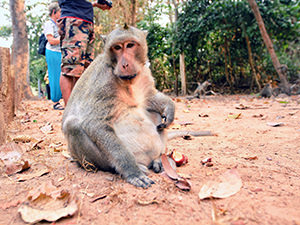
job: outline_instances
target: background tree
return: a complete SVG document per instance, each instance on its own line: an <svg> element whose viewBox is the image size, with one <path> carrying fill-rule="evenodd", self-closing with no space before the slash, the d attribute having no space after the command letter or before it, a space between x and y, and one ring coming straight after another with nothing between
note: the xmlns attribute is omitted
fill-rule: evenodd
<svg viewBox="0 0 300 225"><path fill-rule="evenodd" d="M284 75L284 70L281 68L282 66L279 61L274 49L272 41L269 36L266 30L264 22L259 11L259 9L255 1L256 0L248 0L249 3L257 21L262 37L271 57L274 67L280 78L282 91L286 93L286 94L290 94L290 86L287 80L286 75L285 73Z"/></svg>
<svg viewBox="0 0 300 225"><path fill-rule="evenodd" d="M26 21L24 9L25 9L24 0L10 0L10 10L12 21L13 41L12 54L12 58L13 76L15 79L14 87L15 93L15 103L17 107L23 98L23 97L28 98L32 97L32 92L31 94L29 75L28 71L29 59L29 46L27 33L26 26Z"/></svg>
<svg viewBox="0 0 300 225"><path fill-rule="evenodd" d="M265 48L254 16L247 2L243 1L231 1L227 0L205 1L193 0L185 3L179 16L178 21L178 30L177 37L175 41L178 48L185 52L187 76L188 84L193 84L189 87L193 89L194 82L210 79L216 88L221 92L229 92L233 93L248 90L253 87L255 92L259 90L259 86L255 80L257 79L260 84L265 84L269 79L276 80L277 74L272 65L269 55ZM299 4L294 1L286 1L282 3L278 1L271 1L267 0L260 3L261 12L269 31L269 33L274 41L275 49L282 54L286 50L284 46L288 46L288 40L292 40L298 37L297 32L299 32L299 23L293 21L299 19ZM296 70L299 60L291 62L289 58L285 57L285 61L290 64L288 76L292 80L297 74ZM251 72L251 68L249 58L249 50L251 48L255 77ZM249 42L247 46L247 38ZM252 86L256 83L256 87Z"/></svg>

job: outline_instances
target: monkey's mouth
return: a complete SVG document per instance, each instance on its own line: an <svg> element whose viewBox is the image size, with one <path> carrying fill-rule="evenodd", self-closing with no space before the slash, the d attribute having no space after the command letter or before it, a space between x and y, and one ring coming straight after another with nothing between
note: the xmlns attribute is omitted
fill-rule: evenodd
<svg viewBox="0 0 300 225"><path fill-rule="evenodd" d="M136 77L137 75L138 74L135 74L131 75L120 75L119 78L125 80L130 80Z"/></svg>

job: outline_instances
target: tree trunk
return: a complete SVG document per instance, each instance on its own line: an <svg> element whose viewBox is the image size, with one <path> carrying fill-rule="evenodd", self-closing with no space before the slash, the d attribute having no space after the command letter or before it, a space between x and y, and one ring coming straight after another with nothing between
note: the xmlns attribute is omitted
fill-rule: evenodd
<svg viewBox="0 0 300 225"><path fill-rule="evenodd" d="M279 75L280 81L281 90L285 93L289 95L290 95L290 86L287 80L286 74L284 74L282 70L282 66L279 61L273 47L273 44L266 30L263 19L262 18L255 0L248 0L250 6L253 12L259 27L262 37L271 57L273 64L274 67L278 75Z"/></svg>
<svg viewBox="0 0 300 225"><path fill-rule="evenodd" d="M33 96L30 87L28 76L29 46L27 33L26 26L26 21L24 9L25 9L24 0L10 0L10 10L12 21L13 36L12 59L13 74L12 74L15 79L15 103L17 107L25 96L25 98L30 98Z"/></svg>
<svg viewBox="0 0 300 225"><path fill-rule="evenodd" d="M6 135L6 130L7 124L12 121L15 113L14 94L14 77L12 77L10 64L10 49L8 48L4 48L0 47L0 144L1 144L5 143Z"/></svg>
<svg viewBox="0 0 300 225"><path fill-rule="evenodd" d="M136 0L131 0L131 24L132 26L136 26Z"/></svg>
<svg viewBox="0 0 300 225"><path fill-rule="evenodd" d="M184 95L185 96L187 92L186 85L186 81L185 66L184 57L184 53L181 53L180 56L180 69L181 83L182 95Z"/></svg>
<svg viewBox="0 0 300 225"><path fill-rule="evenodd" d="M173 65L173 69L175 77L175 91L177 97L178 95L178 75L176 71L176 67L175 52L174 54L175 46L173 42L172 45L172 53ZM178 17L178 5L176 1L177 0L172 0L173 6L174 4L174 10L175 8L174 13L175 13L174 18L175 30L177 34L177 31L178 33L176 24ZM170 22L172 22L171 19L171 15L170 18Z"/></svg>
<svg viewBox="0 0 300 225"><path fill-rule="evenodd" d="M232 84L231 80L229 76L228 67L229 67L227 61L227 53L225 43L223 49L224 57L224 61L225 69L224 67L225 72L225 76L226 80L230 87L230 91L233 92Z"/></svg>
<svg viewBox="0 0 300 225"><path fill-rule="evenodd" d="M252 74L252 75L255 80L258 87L259 91L261 90L261 86L258 79L254 64L252 53L250 41L246 31L245 26L243 26L243 29L244 33L247 46L248 52L248 58Z"/></svg>

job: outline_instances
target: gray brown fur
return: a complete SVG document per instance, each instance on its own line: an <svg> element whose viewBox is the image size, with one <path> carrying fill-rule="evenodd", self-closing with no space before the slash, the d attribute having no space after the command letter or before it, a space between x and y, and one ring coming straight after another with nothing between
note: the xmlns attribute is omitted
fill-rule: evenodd
<svg viewBox="0 0 300 225"><path fill-rule="evenodd" d="M261 97L271 98L269 97L271 97L273 92L272 90L272 86L270 82L268 83L267 83L261 91L260 93Z"/></svg>
<svg viewBox="0 0 300 225"><path fill-rule="evenodd" d="M175 106L171 99L155 89L153 78L149 69L146 65L147 59L147 46L145 33L133 27L127 29L119 28L107 36L104 53L96 58L76 83L64 112L62 124L62 129L68 143L68 148L71 154L81 165L86 164L92 165L102 170L115 171L121 175L126 181L136 186L147 188L154 182L146 175L147 168L151 168L156 172L160 172L162 168L160 161L160 155L165 151L167 135L163 129L170 125L174 119ZM136 72L136 76L131 79L122 79L121 76L128 75L124 71L125 65L120 69L120 63L112 49L115 44L128 42L133 40L138 46L133 59L129 59L129 63Z"/></svg>
<svg viewBox="0 0 300 225"><path fill-rule="evenodd" d="M195 98L196 97L199 98L204 95L205 97L207 90L207 88L212 84L208 81L205 81L202 83L199 82L197 83L198 85L193 94Z"/></svg>

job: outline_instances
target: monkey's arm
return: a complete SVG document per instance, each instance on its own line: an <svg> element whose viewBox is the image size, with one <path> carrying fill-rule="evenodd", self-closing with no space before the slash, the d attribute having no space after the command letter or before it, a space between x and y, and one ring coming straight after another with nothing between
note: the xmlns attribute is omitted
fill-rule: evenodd
<svg viewBox="0 0 300 225"><path fill-rule="evenodd" d="M162 120L161 124L158 125L158 129L162 129L167 127L173 122L175 113L175 105L173 101L167 96L160 92L158 92L150 98L148 100L147 105L147 109L149 112L153 112L157 113L161 116Z"/></svg>

